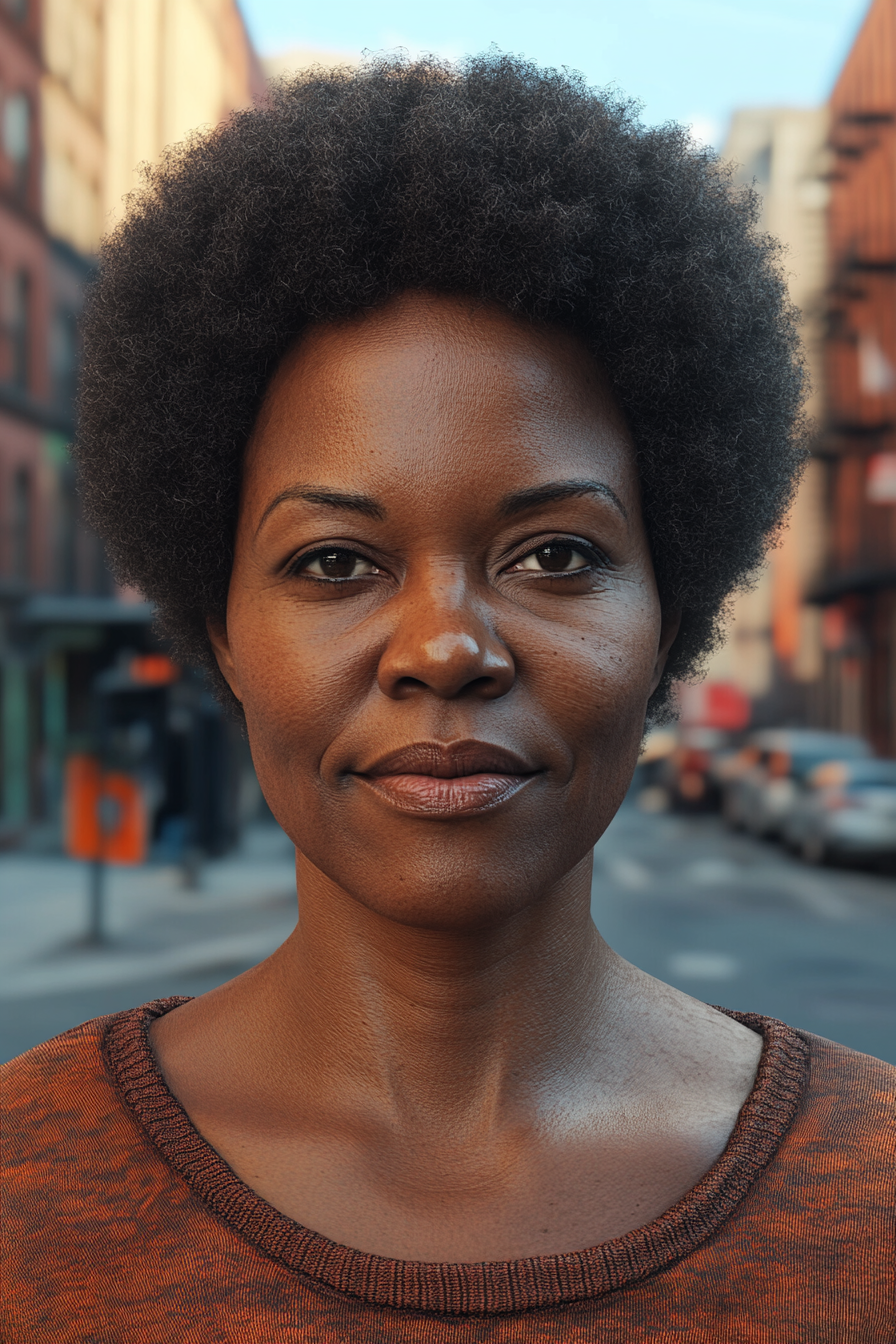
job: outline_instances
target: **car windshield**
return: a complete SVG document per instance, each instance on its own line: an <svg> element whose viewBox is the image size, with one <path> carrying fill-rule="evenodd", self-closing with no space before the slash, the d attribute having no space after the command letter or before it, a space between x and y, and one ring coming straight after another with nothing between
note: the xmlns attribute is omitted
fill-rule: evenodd
<svg viewBox="0 0 896 1344"><path fill-rule="evenodd" d="M874 785L880 785L896 787L896 761L886 760L874 760L852 763L848 766L847 783L850 788Z"/></svg>
<svg viewBox="0 0 896 1344"><path fill-rule="evenodd" d="M796 779L801 781L812 771L826 762L843 760L850 754L829 746L825 749L820 749L809 752L796 752L792 755L790 773ZM853 777L854 766L851 762L849 768L849 777Z"/></svg>
<svg viewBox="0 0 896 1344"><path fill-rule="evenodd" d="M828 760L818 765L810 772L807 782L811 788L824 789L859 789L865 787L896 787L896 761L891 760L870 759L859 761Z"/></svg>

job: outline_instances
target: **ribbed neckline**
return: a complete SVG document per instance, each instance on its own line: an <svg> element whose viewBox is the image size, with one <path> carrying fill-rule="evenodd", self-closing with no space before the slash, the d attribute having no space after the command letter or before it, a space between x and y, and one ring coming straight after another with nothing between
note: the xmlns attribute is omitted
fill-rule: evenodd
<svg viewBox="0 0 896 1344"><path fill-rule="evenodd" d="M342 1246L286 1217L249 1188L200 1135L162 1077L150 1047L148 1029L154 1020L190 1000L179 996L155 1001L112 1017L104 1036L104 1055L122 1099L162 1155L212 1213L268 1257L319 1284L379 1307L456 1316L524 1312L594 1298L629 1286L687 1256L729 1218L775 1154L799 1106L808 1073L808 1045L796 1031L775 1019L724 1009L720 1010L763 1036L764 1044L756 1080L722 1156L693 1189L658 1219L623 1236L582 1251L503 1262L439 1263L392 1260Z"/></svg>

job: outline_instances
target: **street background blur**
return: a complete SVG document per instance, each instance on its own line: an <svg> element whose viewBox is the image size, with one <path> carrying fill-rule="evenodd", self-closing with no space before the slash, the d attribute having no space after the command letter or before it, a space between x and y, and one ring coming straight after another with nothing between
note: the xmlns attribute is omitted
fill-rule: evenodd
<svg viewBox="0 0 896 1344"><path fill-rule="evenodd" d="M646 121L678 118L734 165L734 185L752 183L762 196L763 226L782 240L811 376L812 456L786 531L752 588L732 602L728 638L699 686L682 687L679 724L652 733L625 806L597 850L593 904L599 928L622 955L701 999L774 1015L896 1062L896 0L650 0L628 8L563 0L548 13L498 1L440 11L391 0L374 9L350 1L312 13L272 0L63 0L0 0L0 1059L85 1019L166 994L202 992L270 953L296 921L292 849L265 807L241 730L220 709L197 670L176 666L153 630L151 606L111 577L101 544L83 524L68 446L74 434L81 303L95 269L100 237L121 218L123 199L166 146L265 96L266 80L312 64L357 63L365 49L429 50L454 58L496 44L545 64L567 64L642 99Z"/></svg>

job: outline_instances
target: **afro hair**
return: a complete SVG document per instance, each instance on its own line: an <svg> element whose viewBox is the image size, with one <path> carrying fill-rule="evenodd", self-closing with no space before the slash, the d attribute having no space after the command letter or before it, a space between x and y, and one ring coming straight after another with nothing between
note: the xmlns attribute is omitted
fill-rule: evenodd
<svg viewBox="0 0 896 1344"><path fill-rule="evenodd" d="M105 242L85 321L79 428L75 449L88 518L104 538L117 576L145 592L180 657L204 666L226 696L208 641L205 618L225 615L243 454L270 377L306 326L371 310L402 290L416 288L478 296L538 322L554 322L574 331L605 365L634 435L645 515L661 602L681 611L681 627L650 709L655 720L667 712L672 679L693 676L716 641L727 597L753 574L789 505L804 454L802 421L803 363L776 242L757 231L757 199L751 190L733 191L726 170L679 125L645 128L632 101L587 87L580 77L493 52L455 66L437 60L375 59L359 70L314 71L273 84L263 105L234 113L221 127L170 149L130 200L126 219Z"/></svg>

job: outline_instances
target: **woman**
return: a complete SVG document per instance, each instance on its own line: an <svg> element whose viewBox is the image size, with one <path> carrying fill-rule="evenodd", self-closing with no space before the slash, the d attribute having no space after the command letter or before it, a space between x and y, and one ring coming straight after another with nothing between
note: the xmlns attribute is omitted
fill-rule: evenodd
<svg viewBox="0 0 896 1344"><path fill-rule="evenodd" d="M300 919L294 935L265 963L201 999L161 1001L75 1030L15 1061L7 1073L13 1120L11 1339L120 1341L500 1340L881 1341L892 1339L892 1168L887 1157L892 1068L764 1018L709 1008L638 971L604 944L589 918L591 851L627 792L648 715L663 716L672 679L692 672L713 642L724 597L752 570L785 511L801 459L799 354L772 243L754 232L754 199L732 195L718 165L675 128L641 129L628 105L497 55L463 66L390 63L283 84L269 102L167 158L106 248L88 319L79 456L88 505L124 579L143 587L183 656L202 661L244 718L259 778L273 812L296 845Z"/></svg>

